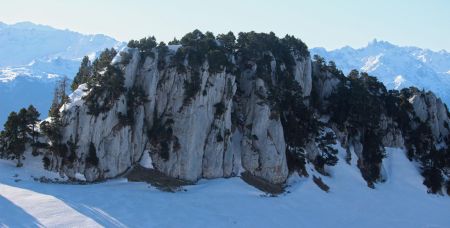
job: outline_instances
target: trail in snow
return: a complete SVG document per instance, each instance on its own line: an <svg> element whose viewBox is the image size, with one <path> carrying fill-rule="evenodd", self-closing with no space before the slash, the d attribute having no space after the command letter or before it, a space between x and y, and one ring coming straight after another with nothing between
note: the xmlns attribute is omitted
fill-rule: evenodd
<svg viewBox="0 0 450 228"><path fill-rule="evenodd" d="M39 193L29 190L11 186L0 183L0 195L9 201L22 209L37 220L38 224L47 227L59 227L63 226L70 227L102 227L100 225L90 218L83 215L53 196ZM8 214L5 210L3 213Z"/></svg>

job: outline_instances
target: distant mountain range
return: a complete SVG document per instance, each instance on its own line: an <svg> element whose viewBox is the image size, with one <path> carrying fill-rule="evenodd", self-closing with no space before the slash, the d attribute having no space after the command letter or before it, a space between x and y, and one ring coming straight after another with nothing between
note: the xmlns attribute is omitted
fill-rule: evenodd
<svg viewBox="0 0 450 228"><path fill-rule="evenodd" d="M86 35L67 30L56 29L48 26L34 24L30 22L25 22L9 25L0 22L0 126L4 123L8 113L33 103L45 117L51 101L52 93L56 81L63 76L73 78L77 71L82 57L87 55L94 59L96 54L103 49L113 47L120 48L125 44L105 35ZM339 49L328 51L322 47L310 49L312 55L317 54L323 57L328 61L332 60L346 75L352 68L367 72L377 77L390 89L400 89L405 87L414 86L435 92L446 103L450 105L450 53L444 50L436 52L431 50L414 47L401 47L385 41L374 40L365 47L357 49L347 46Z"/></svg>
<svg viewBox="0 0 450 228"><path fill-rule="evenodd" d="M70 79L73 78L77 71L81 60L83 56L87 55L94 59L96 53L106 48L116 47L117 48L125 44L110 37L103 35L86 35L71 31L57 29L47 26L34 24L29 22L25 22L9 25L0 22L0 125L3 124L9 112L13 111L31 104L35 105L42 114L44 118L51 102L52 93L55 83L61 77L66 76Z"/></svg>
<svg viewBox="0 0 450 228"><path fill-rule="evenodd" d="M347 46L339 49L328 51L323 48L314 48L310 50L312 55L316 54L323 57L328 61L333 60L339 68L346 74L353 69L367 72L376 77L387 86L388 89L399 89L407 87L414 86L420 89L431 90L444 100L445 103L450 104L450 53L444 50L438 52L427 49L423 49L416 47L404 47L395 45L385 41L374 40L365 47L357 49Z"/></svg>

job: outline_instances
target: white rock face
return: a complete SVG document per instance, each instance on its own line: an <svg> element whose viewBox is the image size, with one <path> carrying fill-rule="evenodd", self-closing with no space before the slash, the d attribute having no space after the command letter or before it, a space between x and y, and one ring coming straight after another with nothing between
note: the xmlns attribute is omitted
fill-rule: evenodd
<svg viewBox="0 0 450 228"><path fill-rule="evenodd" d="M449 134L449 128L450 120L448 115L445 106L441 100L431 93L425 93L427 94L420 93L415 95L408 100L412 105L416 114L420 121L428 123L431 128L433 135L439 143L443 138Z"/></svg>
<svg viewBox="0 0 450 228"><path fill-rule="evenodd" d="M309 96L311 92L312 88L312 76L311 78L312 72L312 65L310 57L309 57L305 59L301 58L296 60L296 64L294 70L294 74L295 80L299 83L302 88L303 96Z"/></svg>
<svg viewBox="0 0 450 228"><path fill-rule="evenodd" d="M258 78L254 81L249 81L245 82L246 79L252 78L252 72L245 77L241 83L245 83L249 84L251 88L244 96L249 97L243 101L242 106L244 107L245 121L243 132L242 147L242 162L243 168L247 170L255 176L259 176L273 183L281 183L285 181L288 175L288 171L285 152L286 148L286 144L284 140L283 128L279 119L271 117L271 110L269 106L265 101L267 97L267 92L263 80Z"/></svg>
<svg viewBox="0 0 450 228"><path fill-rule="evenodd" d="M148 101L134 109L134 122L130 125L124 125L119 122L119 113L127 113L127 100L125 95L121 95L110 110L97 116L89 115L86 105L79 101L76 105L67 105L63 115L63 120L66 125L63 130L63 142L71 140L77 142L77 160L69 165L64 165L64 171L70 178L79 173L83 174L87 181L116 177L139 163L144 153L150 152L152 167L172 177L192 181L196 181L202 178L214 178L236 176L245 170L272 183L284 183L288 175L288 171L285 152L286 144L284 140L283 127L278 117L274 117L267 100L267 88L263 81L254 77L254 71L241 75L240 86L244 93L235 101L237 86L236 75L226 72L210 73L207 61L200 69L199 75L201 88L192 98L186 100L185 83L193 79L193 72L189 69L184 73L179 73L175 67L158 68L158 56L148 57L143 62L137 50L129 49L132 58L129 64L123 69L125 76L124 86L128 89L139 86L145 91ZM310 94L312 85L311 74L311 61L308 59L296 62L294 78L301 84L305 97ZM91 167L85 163L91 142L95 147L99 162L98 167ZM171 134L162 141L149 135L148 131L158 126L162 126ZM232 121L233 112L243 120L243 126L233 126Z"/></svg>
<svg viewBox="0 0 450 228"><path fill-rule="evenodd" d="M87 181L93 181L99 179L115 177L125 172L140 159L145 147L147 140L145 135L144 118L144 108L140 107L136 110L135 117L136 120L133 126L121 126L118 117L118 112L126 113L126 100L123 94L115 103L112 109L105 113L95 116L87 114L88 110L86 105L76 105L63 112L63 121L66 125L63 129L63 142L67 142L71 139L78 144L77 155L77 160L72 166L66 167L66 172L69 177L76 172L83 173L86 177ZM125 68L126 87L131 88L133 78L136 73L138 61L138 53L134 53L134 57L130 64ZM85 160L91 143L95 146L96 152L99 159L99 163L98 167L86 167Z"/></svg>
<svg viewBox="0 0 450 228"><path fill-rule="evenodd" d="M312 80L315 80L314 86L315 85L314 89L318 95L318 99L322 102L324 102L326 98L328 98L336 88L340 81L339 79L334 76L334 75L327 71L320 74L322 76L313 78ZM318 64L313 64L314 70L316 72L320 71L320 66L316 65Z"/></svg>
<svg viewBox="0 0 450 228"><path fill-rule="evenodd" d="M154 77L159 77L158 83L148 84L151 100L146 107L149 118L146 120L152 121L154 115L163 122L168 121L172 122L173 139L169 148L169 160L164 160L158 153L158 148L150 148L155 167L170 176L191 181L195 181L203 177L212 178L237 175L237 168L231 160L235 159L231 150L231 116L232 98L236 89L234 76L224 72L211 75L207 70L200 73L201 83L201 89L198 94L189 101L185 101L184 81L192 77L189 72L185 74L180 74L174 69L169 69L156 73L156 68L149 67L148 73L142 75L145 81L156 81ZM216 114L216 106L222 103L226 110L220 114Z"/></svg>
<svg viewBox="0 0 450 228"><path fill-rule="evenodd" d="M397 125L391 118L387 117L383 114L380 119L380 127L384 132L383 138L382 139L382 143L384 147L390 147L399 148L404 147L404 139L401 131L397 126Z"/></svg>

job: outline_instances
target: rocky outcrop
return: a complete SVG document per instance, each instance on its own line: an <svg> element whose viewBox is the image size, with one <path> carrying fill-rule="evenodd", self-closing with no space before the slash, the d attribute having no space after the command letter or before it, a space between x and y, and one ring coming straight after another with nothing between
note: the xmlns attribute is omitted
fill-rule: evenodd
<svg viewBox="0 0 450 228"><path fill-rule="evenodd" d="M450 121L448 114L448 111L443 102L432 93L428 92L429 93L421 92L416 92L409 100L413 107L416 115L421 122L425 122L429 125L434 136L437 142L442 142L443 139L448 135L450 131L449 127Z"/></svg>
<svg viewBox="0 0 450 228"><path fill-rule="evenodd" d="M418 121L430 126L433 136L432 142L439 143L445 142L449 134L449 114L444 104L431 93L416 91L403 103L403 94L389 93L381 83L364 73L356 73L347 79L333 64L328 65L318 60L313 62L298 40L288 37L283 40L273 41L273 35L244 34L238 51L226 46L225 42L196 33L188 36L187 46L156 46L151 40L143 40L142 48L153 47L145 50L139 49L139 42L120 52L105 69L99 68L89 89L82 85L75 93L97 94L93 96L99 106L109 105L94 113L86 99L71 100L62 107L62 143L69 148L70 159L63 153L47 153L54 157L51 168L61 171L73 179L83 173L87 181L95 181L118 176L138 165L143 155L151 161L151 166L159 173L193 183L202 178L214 178L238 176L243 172L256 178L278 186L285 183L291 170L307 175L305 162L312 162L317 169L325 173L324 166L337 164L336 150L332 148L337 139L348 152L349 159L354 152L363 176L371 186L378 180L385 147L407 147ZM101 82L114 89L119 84L119 95L112 98L92 88L102 87ZM106 81L108 67L113 67L112 73L123 74L123 85L116 80ZM406 112L405 116L396 115L398 111Z"/></svg>
<svg viewBox="0 0 450 228"><path fill-rule="evenodd" d="M126 64L121 64L120 53L112 62L124 73L124 86L127 92L137 87L145 90L146 102L133 108L133 120L131 124L124 124L120 119L129 109L131 105L125 93L119 97L108 111L92 116L87 106L79 102L75 105L68 104L63 112L63 142L75 142L77 146L76 153L77 160L64 167L64 172L70 177L74 177L78 173L84 174L87 180L91 181L118 176L137 164L144 152L149 151L153 167L168 176L190 181L196 181L201 178L214 178L236 176L243 170L272 183L284 183L288 175L286 156L286 145L283 134L283 127L279 119L273 116L273 111L268 101L269 86L263 80L255 76L256 63L252 69L237 75L224 69L220 72L210 73L208 61L204 62L199 71L191 69L181 72L175 67L169 65L163 68L158 67L161 58L167 59L176 54L172 50L165 56L142 56L137 49L124 49L131 60ZM294 77L302 88L306 97L311 91L311 62L309 57L296 60L294 67ZM193 80L194 74L199 77L199 88L192 97L186 98L186 84ZM99 159L98 165L92 166L86 161L91 145L95 148L96 154ZM233 125L232 116L242 117L242 124ZM238 83L242 94L237 98Z"/></svg>
<svg viewBox="0 0 450 228"><path fill-rule="evenodd" d="M385 116L387 115L382 115L380 119L380 127L383 131L382 144L385 147L391 147L400 148L404 147L404 138L401 129L399 129L398 124L389 117Z"/></svg>
<svg viewBox="0 0 450 228"><path fill-rule="evenodd" d="M294 69L294 76L295 80L299 83L300 87L302 88L303 96L308 96L311 94L312 86L312 76L311 78L312 72L312 65L311 58L309 57L305 58L301 57L297 57L296 59L296 63Z"/></svg>
<svg viewBox="0 0 450 228"><path fill-rule="evenodd" d="M314 65L313 63L313 71L316 72L313 77L314 83L312 83L314 93L317 97L317 98L321 103L326 102L326 100L335 90L338 85L341 81L338 77L330 72L321 70L321 66L319 64L315 63Z"/></svg>
<svg viewBox="0 0 450 228"><path fill-rule="evenodd" d="M70 177L75 177L76 173L83 173L88 181L92 181L105 178L111 178L123 173L127 170L140 159L148 141L145 133L145 129L144 121L145 111L143 107L138 107L135 111L134 115L136 120L132 126L122 126L118 117L118 113L126 113L127 105L127 101L125 95L121 95L108 112L102 113L97 116L89 114L88 107L82 103L75 105L70 105L69 108L62 111L62 121L64 125L62 132L63 137L62 141L67 142L71 141L77 144L76 155L78 159L68 166L64 166L64 172ZM124 69L126 77L125 84L126 88L131 88L137 71L139 59L138 53L134 53L132 61ZM85 161L89 151L91 143L94 147L100 163L96 166L90 166Z"/></svg>
<svg viewBox="0 0 450 228"><path fill-rule="evenodd" d="M149 148L155 168L170 176L191 181L195 181L201 178L209 178L226 177L238 174L239 168L237 164L238 154L231 150L231 121L232 99L236 90L235 76L223 72L215 74L209 74L207 64L205 70L200 73L200 80L201 88L197 95L187 102L184 97L185 89L183 83L191 77L191 72L181 74L171 68L158 71L156 67L156 59L147 59L140 76L148 88L150 101L145 107L147 120L150 128L154 126L156 121L163 123L169 123L172 135L168 147L168 158L161 158L159 144L150 143Z"/></svg>
<svg viewBox="0 0 450 228"><path fill-rule="evenodd" d="M272 117L271 109L267 101L268 93L266 86L263 80L258 78L255 80L251 80L254 76L254 70L249 70L244 73L240 83L245 88L240 105L242 109L243 119L244 126L242 130L242 164L243 168L252 174L263 178L273 183L281 183L286 180L288 173L285 151L286 147L283 132L283 128L279 119Z"/></svg>

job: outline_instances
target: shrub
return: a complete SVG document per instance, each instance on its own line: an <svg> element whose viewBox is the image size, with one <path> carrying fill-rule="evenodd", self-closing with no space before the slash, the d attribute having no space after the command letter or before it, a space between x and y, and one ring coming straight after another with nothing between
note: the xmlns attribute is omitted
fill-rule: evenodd
<svg viewBox="0 0 450 228"><path fill-rule="evenodd" d="M44 169L49 170L50 166L50 159L48 157L44 156L42 160L44 168Z"/></svg>
<svg viewBox="0 0 450 228"><path fill-rule="evenodd" d="M128 90L126 95L127 105L127 111L125 115L119 112L118 114L119 120L122 125L132 125L134 122L134 117L136 110L136 108L148 101L148 96L142 88L142 87L134 85L131 89Z"/></svg>
<svg viewBox="0 0 450 228"><path fill-rule="evenodd" d="M155 108L153 119L153 126L147 130L147 135L149 139L152 146L157 150L160 157L165 161L169 160L170 156L170 147L169 147L173 140L173 135L172 124L174 123L172 119L168 119L163 123L162 118L158 118ZM175 140L174 149L179 149L180 146L177 140Z"/></svg>
<svg viewBox="0 0 450 228"><path fill-rule="evenodd" d="M216 136L216 141L219 142L223 142L224 138L223 138L221 133L219 131Z"/></svg>
<svg viewBox="0 0 450 228"><path fill-rule="evenodd" d="M128 52L122 51L124 52L120 52L121 62L121 64L126 65L128 65L130 62L132 57L130 53Z"/></svg>
<svg viewBox="0 0 450 228"><path fill-rule="evenodd" d="M88 57L89 56L85 56L82 61L80 66L78 72L74 78L71 87L72 91L75 91L78 87L80 84L87 83L93 75L93 70L92 65Z"/></svg>
<svg viewBox="0 0 450 228"><path fill-rule="evenodd" d="M212 50L208 52L208 54L207 58L209 65L209 72L212 73L218 73L223 71L226 66L230 65L230 64L227 57L223 51L219 50Z"/></svg>
<svg viewBox="0 0 450 228"><path fill-rule="evenodd" d="M447 180L446 184L447 194L448 195L450 196L450 180Z"/></svg>
<svg viewBox="0 0 450 228"><path fill-rule="evenodd" d="M422 170L422 174L425 178L423 184L427 186L429 190L429 192L434 193L434 194L438 192L442 189L442 186L443 178L440 170L435 167L425 167L423 171Z"/></svg>
<svg viewBox="0 0 450 228"><path fill-rule="evenodd" d="M363 154L363 159L360 164L360 168L363 176L370 186L371 185L380 179L380 166L382 159L386 156L385 153L384 148L381 143L381 137L372 130L367 130L364 135L363 147L362 156Z"/></svg>
<svg viewBox="0 0 450 228"><path fill-rule="evenodd" d="M158 56L158 61L157 66L159 71L163 70L166 66L166 56L169 51L169 50L165 43L161 41L157 48Z"/></svg>
<svg viewBox="0 0 450 228"><path fill-rule="evenodd" d="M85 162L88 167L97 167L99 163L99 158L97 157L95 145L91 142L90 141L89 147L88 154L86 158L85 157Z"/></svg>
<svg viewBox="0 0 450 228"><path fill-rule="evenodd" d="M178 39L175 38L167 44L171 45L180 45L180 41Z"/></svg>
<svg viewBox="0 0 450 228"><path fill-rule="evenodd" d="M236 42L236 38L232 32L231 31L226 34L219 34L217 37L217 39L222 45L226 50L228 53L232 53L234 50Z"/></svg>
<svg viewBox="0 0 450 228"><path fill-rule="evenodd" d="M184 102L185 104L191 101L191 99L195 97L201 89L201 81L200 74L197 72L193 72L191 76L190 80L185 80L184 83Z"/></svg>
<svg viewBox="0 0 450 228"><path fill-rule="evenodd" d="M130 40L127 46L130 48L138 48L141 55L141 63L143 63L147 57L151 57L154 58L153 47L154 49L157 45L156 40L154 36L150 36L150 37L143 38L138 41L136 40Z"/></svg>
<svg viewBox="0 0 450 228"><path fill-rule="evenodd" d="M218 103L217 102L214 106L215 110L215 116L218 117L222 116L226 111L226 109L225 105L223 101L222 101Z"/></svg>
<svg viewBox="0 0 450 228"><path fill-rule="evenodd" d="M113 106L115 101L122 95L125 90L124 85L124 78L122 70L115 66L108 65L104 73L95 77L99 78L98 79L98 85L94 85L91 87L92 89L88 95L83 98L86 102L88 109L88 114L94 115L96 116L101 113L109 111L112 106Z"/></svg>
<svg viewBox="0 0 450 228"><path fill-rule="evenodd" d="M332 166L336 165L338 159L336 155L339 152L330 145L336 144L336 138L332 132L327 132L321 137L316 140L320 141L318 143L318 148L320 149L320 153L316 156L315 161L315 165L319 172L325 173L324 168L325 165Z"/></svg>

